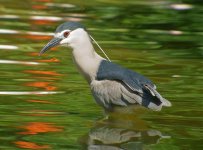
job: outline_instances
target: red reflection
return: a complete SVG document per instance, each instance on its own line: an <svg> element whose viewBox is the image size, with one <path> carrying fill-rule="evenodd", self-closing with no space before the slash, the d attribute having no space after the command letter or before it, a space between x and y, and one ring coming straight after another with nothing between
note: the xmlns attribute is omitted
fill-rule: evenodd
<svg viewBox="0 0 203 150"><path fill-rule="evenodd" d="M39 56L39 52L28 52L27 55L30 56Z"/></svg>
<svg viewBox="0 0 203 150"><path fill-rule="evenodd" d="M28 52L27 55L30 56L39 56L39 52Z"/></svg>
<svg viewBox="0 0 203 150"><path fill-rule="evenodd" d="M53 58L49 59L45 59L39 60L35 60L35 62L60 62L60 60L56 58ZM39 52L28 52L27 55L30 56L39 56ZM45 55L44 53L43 55Z"/></svg>
<svg viewBox="0 0 203 150"><path fill-rule="evenodd" d="M50 25L54 24L54 21L46 20L32 20L32 24L41 25Z"/></svg>
<svg viewBox="0 0 203 150"><path fill-rule="evenodd" d="M60 62L60 60L56 58L50 58L52 59L48 59L36 60L38 62Z"/></svg>
<svg viewBox="0 0 203 150"><path fill-rule="evenodd" d="M34 77L38 79L51 80L58 80L58 78L50 77Z"/></svg>
<svg viewBox="0 0 203 150"><path fill-rule="evenodd" d="M23 132L19 132L18 134L29 135L33 135L41 133L54 132L60 132L62 131L62 127L58 127L54 125L52 124L54 123L38 122L31 122L24 126L19 127L22 128L28 131Z"/></svg>
<svg viewBox="0 0 203 150"><path fill-rule="evenodd" d="M48 91L52 91L57 89L58 88L54 86L50 86L50 84L53 82L44 82L40 81L42 82L31 82L24 84L27 86L35 87L39 88L43 88Z"/></svg>
<svg viewBox="0 0 203 150"><path fill-rule="evenodd" d="M23 72L33 74L46 75L58 76L62 76L62 74L57 73L54 71L46 71L32 70L26 70Z"/></svg>
<svg viewBox="0 0 203 150"><path fill-rule="evenodd" d="M39 10L44 9L46 9L48 7L44 5L32 5L32 8L35 9Z"/></svg>
<svg viewBox="0 0 203 150"><path fill-rule="evenodd" d="M37 150L43 149L47 149L51 147L48 145L39 145L35 143L31 142L23 141L17 141L15 142L14 142L17 146L21 148L34 149L39 149Z"/></svg>

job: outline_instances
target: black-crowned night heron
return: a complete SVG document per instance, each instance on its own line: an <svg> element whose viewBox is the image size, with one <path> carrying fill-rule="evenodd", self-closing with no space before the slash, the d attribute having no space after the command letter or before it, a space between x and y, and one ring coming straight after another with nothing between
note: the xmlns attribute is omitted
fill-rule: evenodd
<svg viewBox="0 0 203 150"><path fill-rule="evenodd" d="M79 23L75 22L65 22L57 27L54 37L40 52L40 54L55 46L59 45L68 46L73 49L72 53L74 61L78 68L80 72L85 78L89 84L93 95L97 103L101 106L106 110L112 111L115 106L123 106L136 105L138 104L153 110L157 111L161 110L162 106L171 106L171 103L165 99L157 92L156 87L149 79L135 72L128 69L122 67L103 58L95 52L92 43L92 38L85 29L85 27Z"/></svg>

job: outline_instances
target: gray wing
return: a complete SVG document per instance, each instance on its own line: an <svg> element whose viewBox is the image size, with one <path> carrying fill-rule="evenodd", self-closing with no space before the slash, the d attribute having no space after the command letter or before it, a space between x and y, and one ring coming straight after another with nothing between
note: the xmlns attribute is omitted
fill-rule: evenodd
<svg viewBox="0 0 203 150"><path fill-rule="evenodd" d="M115 105L122 106L126 106L132 104L137 104L137 103L141 104L141 97L135 94L129 92L123 85L116 81L108 80L103 80L99 81L97 80L93 80L90 85L92 93L97 103L103 107L108 110L112 110L113 106Z"/></svg>
<svg viewBox="0 0 203 150"><path fill-rule="evenodd" d="M149 79L135 72L128 69L123 68L120 66L111 62L104 60L101 63L97 73L97 80L102 80L106 79L111 80L116 80L121 81L128 87L135 92L142 93L143 93L143 89L142 91L143 85L145 85L146 84L155 89L156 87Z"/></svg>
<svg viewBox="0 0 203 150"><path fill-rule="evenodd" d="M121 96L122 101L126 101L130 104L132 104L136 102L146 107L154 109L160 109L161 104L162 105L168 106L172 105L166 100L156 91L156 87L150 80L143 76L137 73L127 69L123 68L120 66L105 60L103 60L100 64L97 74L96 79L99 81L107 80L119 82L121 86ZM108 87L105 88L108 89Z"/></svg>

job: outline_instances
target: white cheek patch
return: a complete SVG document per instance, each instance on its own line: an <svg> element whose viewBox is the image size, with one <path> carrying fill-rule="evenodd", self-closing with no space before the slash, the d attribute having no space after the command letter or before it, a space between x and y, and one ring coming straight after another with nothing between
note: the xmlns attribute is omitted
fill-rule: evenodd
<svg viewBox="0 0 203 150"><path fill-rule="evenodd" d="M84 34L84 30L80 28L77 29L72 31L70 30L65 30L61 32L56 33L54 37L56 38L60 38L62 39L59 44L63 46L69 47L68 46L72 47L76 46L81 39L80 40L81 36L82 35ZM70 34L66 37L64 37L64 33L66 32L70 32Z"/></svg>

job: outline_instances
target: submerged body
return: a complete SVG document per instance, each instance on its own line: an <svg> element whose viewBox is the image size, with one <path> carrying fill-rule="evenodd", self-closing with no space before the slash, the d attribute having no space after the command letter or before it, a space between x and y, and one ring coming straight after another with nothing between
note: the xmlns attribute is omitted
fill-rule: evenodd
<svg viewBox="0 0 203 150"><path fill-rule="evenodd" d="M165 99L157 92L156 87L150 80L143 76L135 72L128 69L122 67L103 58L96 53L93 47L92 42L89 35L85 30L83 26L78 23L72 22L68 22L61 25L56 29L55 38L48 43L41 51L40 53L43 53L51 47L58 45L70 46L73 50L72 52L74 61L79 71L84 77L90 85L91 91L97 103L101 106L106 110L112 111L115 106L121 106L125 107L131 105L136 105L138 104L150 109L158 111L161 110L162 106L171 106L171 103Z"/></svg>

